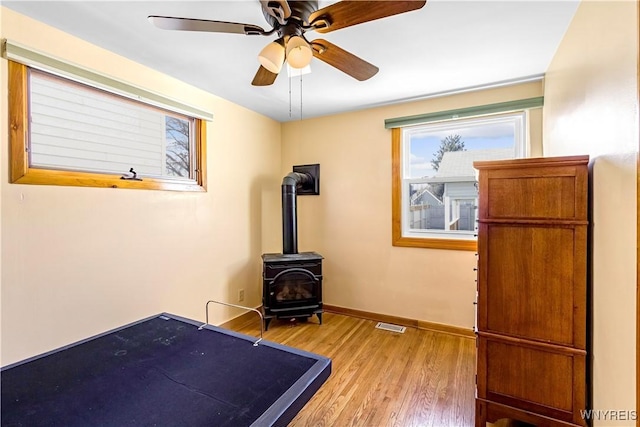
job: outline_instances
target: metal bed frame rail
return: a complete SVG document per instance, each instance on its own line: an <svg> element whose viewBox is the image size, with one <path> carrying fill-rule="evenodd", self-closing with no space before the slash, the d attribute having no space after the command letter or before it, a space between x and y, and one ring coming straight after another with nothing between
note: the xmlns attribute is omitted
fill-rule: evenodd
<svg viewBox="0 0 640 427"><path fill-rule="evenodd" d="M198 330L202 330L205 326L209 325L209 303L214 303L232 307L248 310L255 312L259 315L261 321L260 324L261 325L260 338L252 344L254 346L258 346L258 343L263 340L264 328L264 319L263 315L259 310L252 308L244 306L223 302L214 300L210 300L206 302L205 311L205 323L198 327Z"/></svg>

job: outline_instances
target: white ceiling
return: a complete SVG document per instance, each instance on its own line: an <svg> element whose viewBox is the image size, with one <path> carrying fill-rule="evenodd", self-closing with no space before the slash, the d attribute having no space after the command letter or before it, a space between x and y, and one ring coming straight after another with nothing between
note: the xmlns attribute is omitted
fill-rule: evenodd
<svg viewBox="0 0 640 427"><path fill-rule="evenodd" d="M538 76L545 72L577 8L579 0L543 1L428 0L422 9L320 35L313 32L307 32L307 39L323 38L379 67L379 73L369 80L360 82L316 59L311 62L312 74L289 79L282 73L271 87L253 87L251 82L259 66L257 55L263 47L278 36L251 36L232 34L166 31L158 29L148 22L147 15L163 15L254 24L269 30L257 0L212 1L2 1L2 5L243 106L282 122L366 108L430 96L436 94ZM320 1L321 8L336 1Z"/></svg>

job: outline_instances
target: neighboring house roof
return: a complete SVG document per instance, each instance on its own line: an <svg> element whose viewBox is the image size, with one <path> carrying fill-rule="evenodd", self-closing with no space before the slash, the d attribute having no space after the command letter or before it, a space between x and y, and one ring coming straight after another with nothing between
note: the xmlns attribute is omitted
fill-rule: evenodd
<svg viewBox="0 0 640 427"><path fill-rule="evenodd" d="M515 157L513 148L505 149L492 149L446 152L443 156L436 175L428 180L430 182L459 182L476 181L476 172L473 166L473 161L492 160L498 160L511 158Z"/></svg>
<svg viewBox="0 0 640 427"><path fill-rule="evenodd" d="M422 204L433 206L437 206L442 205L442 201L439 199L432 193L427 188L423 188L423 189L415 193L412 199L412 204L420 204L417 202L422 202Z"/></svg>

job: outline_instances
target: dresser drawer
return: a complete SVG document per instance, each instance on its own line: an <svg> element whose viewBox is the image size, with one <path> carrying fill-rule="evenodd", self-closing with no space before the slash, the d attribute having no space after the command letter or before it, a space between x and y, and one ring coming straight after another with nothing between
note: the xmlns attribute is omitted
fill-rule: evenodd
<svg viewBox="0 0 640 427"><path fill-rule="evenodd" d="M507 340L480 333L478 339L478 362L477 397L500 404L515 407L544 416L567 422L581 423L580 410L584 410L586 406L585 371L586 355L584 351L567 349L559 346L546 345L522 340Z"/></svg>

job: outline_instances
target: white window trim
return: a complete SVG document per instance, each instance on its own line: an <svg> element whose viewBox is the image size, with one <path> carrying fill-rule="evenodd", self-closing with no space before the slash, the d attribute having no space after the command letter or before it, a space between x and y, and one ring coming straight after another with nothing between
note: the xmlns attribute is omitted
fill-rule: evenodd
<svg viewBox="0 0 640 427"><path fill-rule="evenodd" d="M425 178L408 178L410 165L410 142L412 136L422 133L428 128L428 132L441 131L454 131L463 126L480 126L508 122L513 122L515 126L514 138L515 158L529 157L530 150L528 110L505 114L459 119L453 119L441 122L435 122L402 128L401 151L401 231L402 238L438 239L476 241L476 231L438 230L426 230L410 229L410 220L409 209L410 203L409 184L425 183Z"/></svg>
<svg viewBox="0 0 640 427"><path fill-rule="evenodd" d="M170 181L178 181L196 183L196 175L193 154L196 149L196 143L194 135L194 118L102 91L90 86L37 70L31 70L28 75L30 121L29 126L29 165L33 168L49 170L64 170L82 173L98 173L118 175L126 174L130 166L134 166L141 178L152 178ZM175 176L168 173L167 162L167 134L166 121L169 117L188 123L189 129L189 177ZM92 131L85 127L64 131L67 126L67 118L62 119L55 114L60 110L74 115L72 121L77 123L76 117L83 117L87 110L91 110L90 119L97 120L94 125L99 127L104 126L105 131L117 132L116 136L111 136L121 144L112 144L101 138L87 141L87 145L74 136L75 132L92 135ZM146 133L144 148L137 147L136 155L130 156L117 150L136 150L134 140L122 139L118 126L134 124L133 129L138 130L147 127L135 125L148 124L151 116L157 120L156 125L151 132L162 132L161 140L148 140L152 136ZM64 142L77 141L79 145L66 145L61 148L56 144L46 140L47 134L37 133L46 141L41 141L32 134L34 120L41 120L39 125L49 129L57 129L56 136ZM133 117L145 116L141 122L131 122L127 114L120 123L121 111L126 111ZM38 150L45 150L45 156L54 162L41 162L36 159ZM87 146L108 146L103 153L96 149L87 149ZM53 111L50 107L60 100L64 106ZM92 167L76 163L78 159L92 163ZM65 150L74 150L75 157L63 154ZM156 161L161 163L155 167L155 173L149 170ZM123 148L122 144L125 140L134 146ZM47 87L46 92L36 91L36 87ZM92 155L97 153L98 157L81 157L88 153ZM114 164L121 164L123 168L116 168ZM42 122L43 118L48 119L47 123ZM123 161L124 156L130 163ZM114 128L110 123L117 123ZM143 157L149 154L153 157Z"/></svg>

